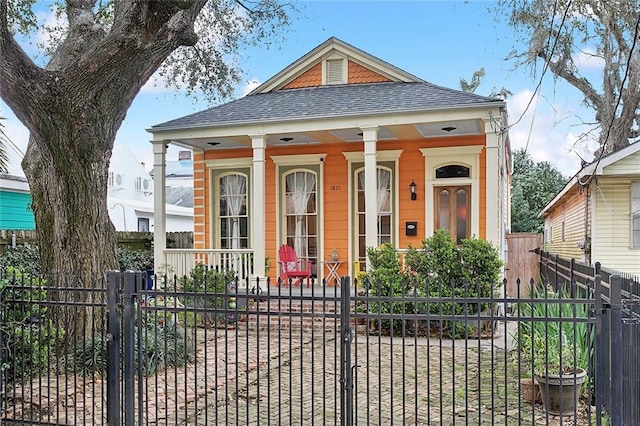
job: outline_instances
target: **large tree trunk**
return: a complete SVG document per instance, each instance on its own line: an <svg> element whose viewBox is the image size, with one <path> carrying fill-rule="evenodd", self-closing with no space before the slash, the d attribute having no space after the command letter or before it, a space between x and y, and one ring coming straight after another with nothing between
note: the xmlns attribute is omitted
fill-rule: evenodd
<svg viewBox="0 0 640 426"><path fill-rule="evenodd" d="M43 269L46 274L56 274L66 286L89 289L104 286L104 272L117 267L115 230L109 219L106 200L108 168L116 132L133 100L143 85L167 57L180 46L193 45L197 40L193 29L194 21L207 0L180 0L162 1L142 0L113 2L113 24L103 27L94 13L95 0L74 0L65 2L68 32L44 69L35 64L15 41L10 26L7 0L0 0L0 95L31 133L29 144L23 165L30 185ZM57 320L68 335L92 331L85 326L93 324L92 307L72 308L62 303L56 312L63 316ZM88 291L57 295L60 301L84 302L94 300L94 293Z"/></svg>
<svg viewBox="0 0 640 426"><path fill-rule="evenodd" d="M116 243L115 230L109 218L107 207L107 177L113 139L105 143L96 144L95 139L105 139L104 135L82 135L77 128L86 127L88 123L61 123L59 135L42 135L69 141L73 140L76 147L87 147L75 151L62 149L51 152L42 152L37 144L30 142L23 164L29 182L33 201L32 205L38 229L38 239L40 246L44 248L41 258L43 270L50 272L67 272L77 276L93 275L97 272L117 267L115 252ZM82 137L86 138L86 143L79 141Z"/></svg>
<svg viewBox="0 0 640 426"><path fill-rule="evenodd" d="M55 279L64 286L74 288L52 296L58 300L81 302L76 305L59 306L49 312L56 323L65 330L67 341L73 341L87 333L94 334L104 327L104 311L91 304L105 302L105 294L90 290L105 286L105 270L117 269L116 250L116 234L108 214L106 197L108 170L114 131L109 131L107 135L100 135L104 127L90 126L72 118L56 117L57 128L55 134L42 134L42 138L54 138L60 142L52 145L61 148L51 152L43 152L32 139L22 165L29 180L38 235L43 270L51 280Z"/></svg>

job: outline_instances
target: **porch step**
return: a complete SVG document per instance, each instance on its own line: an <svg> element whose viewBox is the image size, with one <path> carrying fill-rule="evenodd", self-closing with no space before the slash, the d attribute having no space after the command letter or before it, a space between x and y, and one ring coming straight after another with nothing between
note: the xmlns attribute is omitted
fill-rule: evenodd
<svg viewBox="0 0 640 426"><path fill-rule="evenodd" d="M257 301L248 308L248 313L244 316L249 325L262 329L314 329L334 332L339 329L340 319L339 320L340 306L334 301L327 302L320 300L307 301L309 300L282 299L278 300Z"/></svg>

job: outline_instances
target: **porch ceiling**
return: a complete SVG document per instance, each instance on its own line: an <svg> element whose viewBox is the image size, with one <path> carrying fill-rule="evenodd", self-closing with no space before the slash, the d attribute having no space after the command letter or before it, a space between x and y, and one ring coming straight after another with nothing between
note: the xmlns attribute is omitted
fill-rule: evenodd
<svg viewBox="0 0 640 426"><path fill-rule="evenodd" d="M481 119L461 119L444 121L404 124L391 124L379 127L378 134L378 141L393 140L405 140L475 135L484 134L484 125ZM359 127L312 130L307 131L298 128L293 131L288 132L284 124L279 132L266 135L266 143L268 147L301 145L362 142L362 131ZM171 139L171 143L188 148L200 150L222 150L238 148L251 148L251 137L247 134L241 134L229 136L192 137L189 131L185 138L179 137Z"/></svg>

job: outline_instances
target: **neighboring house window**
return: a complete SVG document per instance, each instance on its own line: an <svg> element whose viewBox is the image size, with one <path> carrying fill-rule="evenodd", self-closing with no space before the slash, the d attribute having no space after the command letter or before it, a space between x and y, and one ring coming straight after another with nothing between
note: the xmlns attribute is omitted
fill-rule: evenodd
<svg viewBox="0 0 640 426"><path fill-rule="evenodd" d="M231 173L219 177L219 193L218 210L219 232L219 247L223 249L243 249L248 248L248 211L247 206L248 202L247 191L247 175L236 173Z"/></svg>
<svg viewBox="0 0 640 426"><path fill-rule="evenodd" d="M564 243L565 239L565 221L563 220L561 224L561 239Z"/></svg>
<svg viewBox="0 0 640 426"><path fill-rule="evenodd" d="M284 215L285 222L284 227L286 244L293 247L299 259L308 259L315 263L318 251L318 223L317 188L317 175L314 171L300 170L295 170L284 174Z"/></svg>
<svg viewBox="0 0 640 426"><path fill-rule="evenodd" d="M390 168L379 166L377 168L377 226L377 241L378 245L386 242L391 243L393 239L392 231L394 227L393 209L392 172ZM357 192L357 218L356 222L358 227L357 242L358 240L358 260L361 262L366 262L366 217L365 200L366 196L365 189L365 170L361 169L356 172Z"/></svg>
<svg viewBox="0 0 640 426"><path fill-rule="evenodd" d="M631 182L631 213L630 217L631 221L631 248L640 248L640 182Z"/></svg>
<svg viewBox="0 0 640 426"><path fill-rule="evenodd" d="M108 187L114 187L115 185L115 183L114 172L109 172L108 177Z"/></svg>
<svg viewBox="0 0 640 426"><path fill-rule="evenodd" d="M149 227L150 229L149 222L149 218L138 218L138 232L149 232Z"/></svg>
<svg viewBox="0 0 640 426"><path fill-rule="evenodd" d="M142 177L137 177L135 183L135 190L138 192L142 192Z"/></svg>

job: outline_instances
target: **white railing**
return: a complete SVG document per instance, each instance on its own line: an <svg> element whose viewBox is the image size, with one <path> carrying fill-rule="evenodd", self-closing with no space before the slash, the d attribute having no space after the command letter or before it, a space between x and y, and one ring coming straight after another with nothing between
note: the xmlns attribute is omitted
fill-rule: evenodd
<svg viewBox="0 0 640 426"><path fill-rule="evenodd" d="M188 275L195 266L201 264L221 270L233 270L238 277L242 280L253 274L253 249L235 249L231 250L221 249L166 249L164 252L164 262L162 266L165 272L179 276Z"/></svg>

